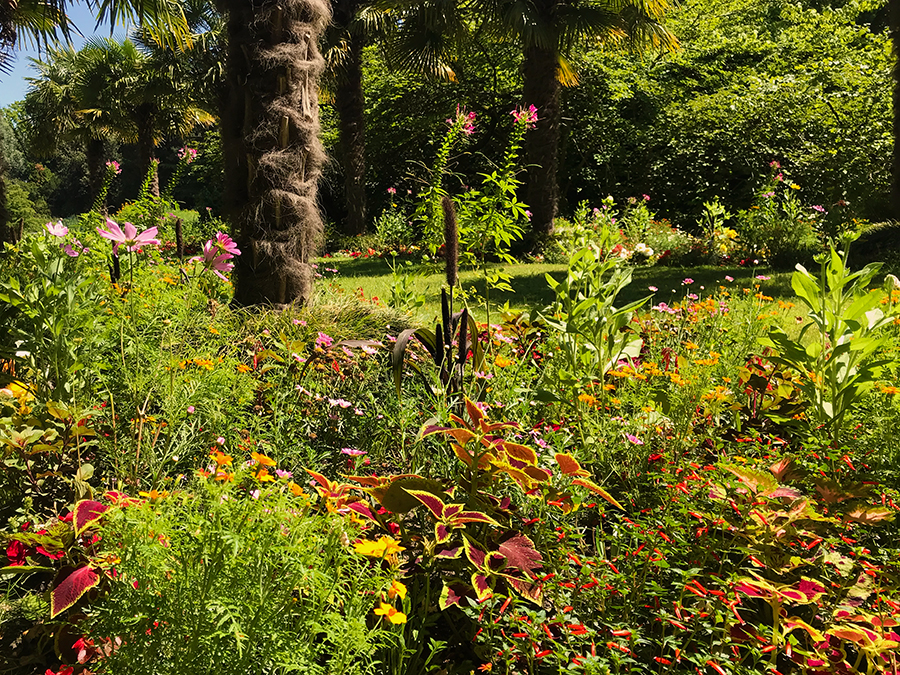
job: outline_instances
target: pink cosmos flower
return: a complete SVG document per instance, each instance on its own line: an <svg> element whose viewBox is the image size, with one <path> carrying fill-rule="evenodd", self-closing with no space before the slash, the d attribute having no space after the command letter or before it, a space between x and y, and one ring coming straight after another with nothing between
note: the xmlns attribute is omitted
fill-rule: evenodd
<svg viewBox="0 0 900 675"><path fill-rule="evenodd" d="M59 220L55 223L48 222L44 226L48 233L56 237L65 237L69 231L67 227L63 224L61 220Z"/></svg>
<svg viewBox="0 0 900 675"><path fill-rule="evenodd" d="M239 256L241 252L232 238L228 235L221 232L217 232L214 239L210 241L223 253L227 253L229 257Z"/></svg>
<svg viewBox="0 0 900 675"><path fill-rule="evenodd" d="M341 453L352 456L361 456L367 454L366 452L358 449L346 447L341 449Z"/></svg>
<svg viewBox="0 0 900 675"><path fill-rule="evenodd" d="M694 281L692 278L686 278L682 281L682 285L689 285L695 282Z"/></svg>
<svg viewBox="0 0 900 675"><path fill-rule="evenodd" d="M63 251L70 257L78 257L83 254L87 253L90 250L82 244L78 239L74 239L72 243L67 244L63 247Z"/></svg>
<svg viewBox="0 0 900 675"><path fill-rule="evenodd" d="M134 226L129 222L124 223L124 230L116 223L108 217L106 221L107 226L106 230L98 227L97 232L103 237L115 242L113 248L114 253L118 253L119 246L124 245L127 251L131 252L140 251L142 246L149 245L159 245L160 241L155 238L158 228L154 227L150 228L139 234Z"/></svg>

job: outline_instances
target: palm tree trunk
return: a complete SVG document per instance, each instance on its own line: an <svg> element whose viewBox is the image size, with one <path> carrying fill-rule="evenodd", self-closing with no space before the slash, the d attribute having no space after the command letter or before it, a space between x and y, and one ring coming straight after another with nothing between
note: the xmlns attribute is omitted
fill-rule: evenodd
<svg viewBox="0 0 900 675"><path fill-rule="evenodd" d="M350 33L349 38L349 53L343 67L340 80L335 93L335 106L338 114L342 161L344 176L344 188L347 212L343 230L345 235L356 236L366 232L366 197L365 130L362 53L363 49L363 37Z"/></svg>
<svg viewBox="0 0 900 675"><path fill-rule="evenodd" d="M304 301L310 297L313 281L308 258L320 242L323 226L317 203L317 190L325 155L319 135L318 81L325 65L317 44L331 17L330 4L323 0L285 0L281 1L222 0L228 13L227 102L222 112L223 151L226 167L226 209L242 254L235 261L235 303L243 305Z"/></svg>
<svg viewBox="0 0 900 675"><path fill-rule="evenodd" d="M558 56L555 49L532 46L525 48L523 70L524 82L523 86L524 104L537 106L538 120L535 128L526 135L525 145L526 159L528 166L526 201L532 213L530 243L535 248L541 248L553 231L553 221L556 216L558 199L557 172L560 125L560 86L557 76Z"/></svg>
<svg viewBox="0 0 900 675"><path fill-rule="evenodd" d="M900 0L889 0L889 11L888 22L893 51L892 81L893 89L892 93L893 121L893 143L891 199L892 217L900 219Z"/></svg>

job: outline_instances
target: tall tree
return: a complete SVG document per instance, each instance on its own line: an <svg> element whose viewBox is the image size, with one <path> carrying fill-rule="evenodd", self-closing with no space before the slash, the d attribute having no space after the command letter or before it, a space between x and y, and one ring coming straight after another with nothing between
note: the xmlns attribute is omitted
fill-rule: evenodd
<svg viewBox="0 0 900 675"><path fill-rule="evenodd" d="M317 191L325 156L320 137L318 105L318 84L325 65L318 45L331 16L330 3L325 0L221 0L221 8L228 13L227 98L222 113L222 130L226 183L226 208L242 253L235 265L235 300L238 304L289 303L308 299L313 284L309 258L321 239L322 221L317 202Z"/></svg>
<svg viewBox="0 0 900 675"><path fill-rule="evenodd" d="M892 216L900 220L900 0L888 0L888 24L894 58L892 75L893 141L891 196L891 204Z"/></svg>
<svg viewBox="0 0 900 675"><path fill-rule="evenodd" d="M552 232L558 204L557 172L561 114L560 93L562 84L576 84L577 77L566 58L576 46L589 42L629 46L636 49L654 48L675 49L678 40L661 24L669 4L666 0L478 0L475 4L485 30L500 39L516 39L523 48L523 103L537 107L538 119L536 127L526 138L526 161L528 165L527 202L532 213L531 244L539 248Z"/></svg>

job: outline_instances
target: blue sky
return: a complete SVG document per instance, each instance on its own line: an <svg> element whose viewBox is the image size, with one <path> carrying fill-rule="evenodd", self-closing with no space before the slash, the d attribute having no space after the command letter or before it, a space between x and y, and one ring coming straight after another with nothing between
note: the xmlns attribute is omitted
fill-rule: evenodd
<svg viewBox="0 0 900 675"><path fill-rule="evenodd" d="M23 98L28 86L24 78L34 75L34 71L31 67L28 57L39 57L38 52L27 38L19 41L12 70L8 74L0 73L0 108ZM96 20L90 9L83 5L74 3L67 3L69 17L84 37L73 33L72 42L76 49L81 47L87 37L98 35L108 36L110 32L109 24L102 25L95 30ZM118 26L114 32L114 37L123 38L127 30Z"/></svg>

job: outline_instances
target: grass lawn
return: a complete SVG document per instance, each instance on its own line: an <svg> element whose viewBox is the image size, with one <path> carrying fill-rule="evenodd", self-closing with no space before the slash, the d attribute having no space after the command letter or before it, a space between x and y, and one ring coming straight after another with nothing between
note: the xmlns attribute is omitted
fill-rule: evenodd
<svg viewBox="0 0 900 675"><path fill-rule="evenodd" d="M765 268L700 266L685 268L658 267L635 267L632 284L621 295L622 304L654 294L654 303L662 301L670 304L682 298L688 287L681 282L687 278L694 279L689 289L698 294L724 285L748 287L758 282L764 294L779 299L790 299L793 295L790 284L790 272L774 272ZM389 258L319 258L319 271L332 283L348 292L363 292L367 298L374 296L386 302L390 299L393 280ZM507 302L515 311L547 306L554 297L545 279L546 273L559 280L565 275L566 264L523 263L501 266L512 278L513 293L494 292L491 297L492 313ZM445 279L443 269L434 265L420 264L404 269L404 273L414 275L412 287L417 294L422 294L427 302L415 312L416 319L429 323L440 313L440 292ZM468 292L475 290L479 297L484 297L484 282L480 275L470 269L460 271L461 284ZM476 306L476 319L485 321L484 302ZM772 278L766 280L754 281L760 275ZM654 293L649 290L650 285L659 289ZM735 280L727 283L726 276Z"/></svg>

